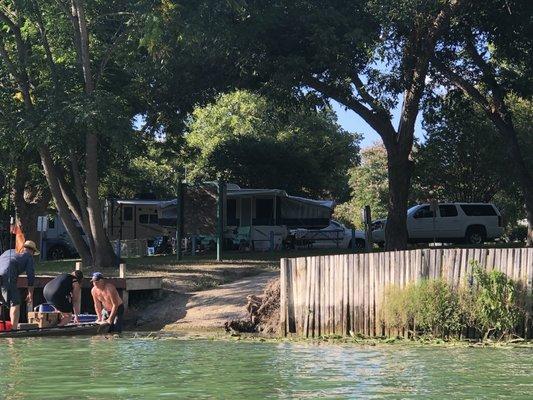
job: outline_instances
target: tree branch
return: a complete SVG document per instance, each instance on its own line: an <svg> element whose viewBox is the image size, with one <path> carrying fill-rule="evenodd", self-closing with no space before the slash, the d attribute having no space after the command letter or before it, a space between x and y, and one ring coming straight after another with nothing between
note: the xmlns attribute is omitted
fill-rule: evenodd
<svg viewBox="0 0 533 400"><path fill-rule="evenodd" d="M121 26L114 35L112 42L108 48L107 48L103 58L100 64L99 70L95 78L95 87L97 87L99 81L103 75L106 67L113 53L121 39L125 36L126 30L125 28L123 31Z"/></svg>
<svg viewBox="0 0 533 400"><path fill-rule="evenodd" d="M492 106L485 96L472 84L448 67L438 60L434 60L433 64L437 70L453 84L463 91L467 95L473 99L483 108L485 112L490 114L492 111Z"/></svg>
<svg viewBox="0 0 533 400"><path fill-rule="evenodd" d="M37 26L39 30L41 38L42 43L45 51L45 55L49 66L52 79L57 90L60 88L60 82L55 62L54 62L45 26L42 18L42 14L39 5L38 0L34 0L32 3L35 9L35 15Z"/></svg>
<svg viewBox="0 0 533 400"><path fill-rule="evenodd" d="M383 107L381 103L368 92L364 84L358 75L359 74L354 74L351 78L357 91L361 97L366 103L370 105L375 112L384 111L388 113L387 108Z"/></svg>
<svg viewBox="0 0 533 400"><path fill-rule="evenodd" d="M327 84L314 77L313 77L306 80L304 83L315 90L345 106L355 112L365 120L381 137L385 145L386 146L390 146L394 141L396 133L390 120L369 109L351 95L347 95L337 88Z"/></svg>
<svg viewBox="0 0 533 400"><path fill-rule="evenodd" d="M415 59L413 69L407 71L406 81L407 85L404 95L400 121L398 127L398 134L397 139L404 151L408 151L412 148L414 137L414 126L419 110L419 104L426 85L425 82L427 75L430 60L434 52L435 46L438 39L449 23L451 16L457 12L461 6L463 0L452 0L449 5L439 12L426 32L420 29L414 32L406 46L412 52L418 53Z"/></svg>
<svg viewBox="0 0 533 400"><path fill-rule="evenodd" d="M487 85L492 92L492 98L495 106L502 111L507 112L504 101L505 100L505 96L500 86L497 82L494 72L487 62L483 58L479 53L475 45L475 35L470 31L467 35L465 42L465 48L467 53L471 58L474 63L480 70L482 74L482 79Z"/></svg>

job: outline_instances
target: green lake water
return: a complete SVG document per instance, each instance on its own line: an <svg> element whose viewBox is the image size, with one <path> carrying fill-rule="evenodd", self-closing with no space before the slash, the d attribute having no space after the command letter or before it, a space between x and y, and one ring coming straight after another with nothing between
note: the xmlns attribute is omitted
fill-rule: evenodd
<svg viewBox="0 0 533 400"><path fill-rule="evenodd" d="M520 399L533 398L533 348L456 348L383 345L374 347L329 345L314 345L306 343L190 340L147 340L132 338L109 339L99 338L76 338L0 339L0 399L111 399L181 398L198 399L224 398L228 399L345 398L409 398L460 399L499 398Z"/></svg>

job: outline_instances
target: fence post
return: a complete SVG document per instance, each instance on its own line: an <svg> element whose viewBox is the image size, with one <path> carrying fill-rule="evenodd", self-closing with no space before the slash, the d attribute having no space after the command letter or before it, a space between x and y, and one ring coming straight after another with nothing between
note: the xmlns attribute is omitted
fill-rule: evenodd
<svg viewBox="0 0 533 400"><path fill-rule="evenodd" d="M126 265L125 263L121 263L119 266L119 277L122 278L126 278Z"/></svg>
<svg viewBox="0 0 533 400"><path fill-rule="evenodd" d="M82 263L80 262L76 262L75 265L75 270L80 271L82 270Z"/></svg>
<svg viewBox="0 0 533 400"><path fill-rule="evenodd" d="M222 251L224 235L224 201L226 185L220 178L218 181L218 189L217 212L217 261L222 261Z"/></svg>

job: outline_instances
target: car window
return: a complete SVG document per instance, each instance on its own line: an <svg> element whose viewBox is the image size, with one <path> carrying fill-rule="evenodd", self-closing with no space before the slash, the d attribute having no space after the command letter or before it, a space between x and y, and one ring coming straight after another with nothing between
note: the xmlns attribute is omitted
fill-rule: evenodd
<svg viewBox="0 0 533 400"><path fill-rule="evenodd" d="M462 204L461 207L464 212L467 216L496 216L497 214L493 206L488 204Z"/></svg>
<svg viewBox="0 0 533 400"><path fill-rule="evenodd" d="M439 205L440 216L445 218L446 217L454 217L458 215L458 213L457 209L455 205Z"/></svg>
<svg viewBox="0 0 533 400"><path fill-rule="evenodd" d="M427 205L420 208L414 213L413 217L416 219L429 218L433 218L434 214L432 210L431 212L429 205Z"/></svg>

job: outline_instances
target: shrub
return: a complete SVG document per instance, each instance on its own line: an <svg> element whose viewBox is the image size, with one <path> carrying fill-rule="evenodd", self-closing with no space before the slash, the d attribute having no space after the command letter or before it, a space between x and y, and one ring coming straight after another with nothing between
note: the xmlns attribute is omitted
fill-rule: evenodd
<svg viewBox="0 0 533 400"><path fill-rule="evenodd" d="M523 305L524 296L519 286L511 279L501 272L495 270L488 272L474 262L472 275L465 284L453 287L443 280L426 280L408 285L402 289L396 286L390 287L386 290L381 315L382 322L386 328L411 330L414 335L421 334L429 334L435 337L443 337L458 336L464 328L475 328L484 339L490 336L500 339L514 332L524 319L525 313Z"/></svg>
<svg viewBox="0 0 533 400"><path fill-rule="evenodd" d="M382 309L382 320L387 328L412 330L414 334L431 334L435 336L447 336L458 331L462 328L457 296L449 285L444 280L425 280L419 283L407 285L404 289L396 286L390 287L386 290L384 305Z"/></svg>
<svg viewBox="0 0 533 400"><path fill-rule="evenodd" d="M473 276L474 280L471 286L469 295L465 296L464 301L467 303L462 307L465 317L469 321L469 325L477 329L485 339L491 334L504 336L512 333L523 318L523 311L521 306L522 294L517 284L503 273L495 270L488 272L481 268L478 263L473 262Z"/></svg>
<svg viewBox="0 0 533 400"><path fill-rule="evenodd" d="M404 288L401 288L397 286L390 286L385 290L384 304L381 310L381 318L382 322L387 328L402 329L410 329L410 325L413 317L411 313L412 307L411 302L413 301L412 296L412 292L414 289L415 285L411 284Z"/></svg>
<svg viewBox="0 0 533 400"><path fill-rule="evenodd" d="M463 328L458 301L457 293L444 281L440 279L438 280L425 280L415 287L412 296L411 304L414 321L415 331L436 336L448 336L459 331Z"/></svg>

